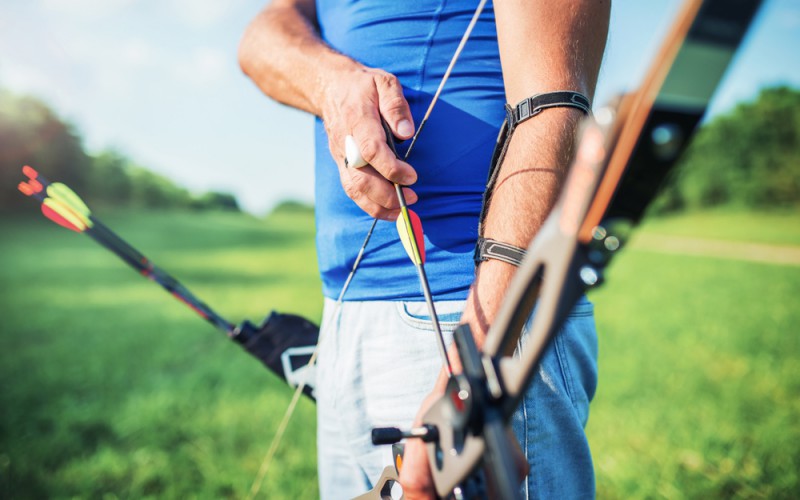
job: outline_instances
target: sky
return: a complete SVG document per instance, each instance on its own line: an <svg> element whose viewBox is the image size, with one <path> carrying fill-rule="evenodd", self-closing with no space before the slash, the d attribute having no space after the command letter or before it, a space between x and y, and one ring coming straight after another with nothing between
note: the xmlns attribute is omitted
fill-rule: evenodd
<svg viewBox="0 0 800 500"><path fill-rule="evenodd" d="M313 142L311 117L268 100L240 71L236 56L239 40L247 24L265 4L265 0L0 0L0 87L41 98L77 127L90 153L113 148L195 192L210 190L232 192L247 211L261 215L279 202L289 198L313 203ZM800 87L800 0L766 0L745 43L711 105L710 114L723 112L743 100L750 100L765 86L784 84ZM637 85L681 2L677 0L613 0L609 40L595 100L597 105Z"/></svg>

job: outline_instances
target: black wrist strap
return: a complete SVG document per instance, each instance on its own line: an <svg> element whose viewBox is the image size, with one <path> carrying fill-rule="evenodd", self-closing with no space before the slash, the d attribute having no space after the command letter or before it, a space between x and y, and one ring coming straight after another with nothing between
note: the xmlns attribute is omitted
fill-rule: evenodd
<svg viewBox="0 0 800 500"><path fill-rule="evenodd" d="M476 266L482 262L491 259L499 260L516 266L518 267L522 261L526 252L524 249L505 243L494 240L480 237L478 240L473 257Z"/></svg>
<svg viewBox="0 0 800 500"><path fill-rule="evenodd" d="M569 91L556 91L547 93L534 95L523 100L514 106L506 104L507 121L509 130L513 130L516 126L530 118L534 117L546 109L556 107L570 107L578 109L587 115L591 113L590 103L587 97L580 93Z"/></svg>

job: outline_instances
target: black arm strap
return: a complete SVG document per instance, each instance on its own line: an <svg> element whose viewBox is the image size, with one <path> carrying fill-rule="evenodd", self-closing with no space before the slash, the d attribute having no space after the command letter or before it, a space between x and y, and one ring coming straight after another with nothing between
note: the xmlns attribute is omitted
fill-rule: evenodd
<svg viewBox="0 0 800 500"><path fill-rule="evenodd" d="M591 113L589 100L582 94L570 91L557 91L548 93L534 95L523 100L514 106L506 104L507 119L509 134L516 126L530 118L536 116L544 110L553 107L570 107L578 109L587 115Z"/></svg>
<svg viewBox="0 0 800 500"><path fill-rule="evenodd" d="M525 250L514 246L493 240L483 238L483 224L490 204L492 192L513 133L517 126L527 120L539 114L546 109L557 107L567 107L579 109L586 115L592 114L589 99L581 93L570 91L557 91L535 95L527 98L513 106L505 104L507 117L500 130L492 156L486 188L484 193L478 231L479 237L474 254L474 260L476 265L488 259L497 259L518 266L525 254Z"/></svg>
<svg viewBox="0 0 800 500"><path fill-rule="evenodd" d="M513 265L518 267L522 261L525 255L525 250L521 248L505 243L494 240L480 237L478 240L473 257L476 265L489 259L499 260Z"/></svg>

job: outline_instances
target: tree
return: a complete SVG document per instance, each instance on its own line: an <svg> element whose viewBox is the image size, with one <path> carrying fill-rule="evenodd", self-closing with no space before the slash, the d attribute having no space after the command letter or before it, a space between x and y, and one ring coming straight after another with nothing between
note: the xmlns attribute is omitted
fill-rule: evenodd
<svg viewBox="0 0 800 500"><path fill-rule="evenodd" d="M211 191L196 197L192 202L192 207L196 209L205 210L211 209L212 210L241 211L238 202L233 194Z"/></svg>
<svg viewBox="0 0 800 500"><path fill-rule="evenodd" d="M684 156L673 179L657 202L657 207L664 211L677 208L698 208L722 205L734 205L756 208L796 206L800 203L800 91L786 87L776 87L762 90L755 102L741 104L725 115L718 116L700 130Z"/></svg>
<svg viewBox="0 0 800 500"><path fill-rule="evenodd" d="M20 169L23 165L47 165L47 170L51 176L71 185L75 190L85 190L90 172L91 160L85 152L79 135L73 126L59 119L49 107L40 100L30 97L20 97L0 89L0 208L20 208L25 202L15 188L21 180Z"/></svg>
<svg viewBox="0 0 800 500"><path fill-rule="evenodd" d="M129 173L130 160L117 150L106 150L95 156L92 163L92 174L89 185L90 198L94 201L118 205L129 205L133 195L133 181Z"/></svg>
<svg viewBox="0 0 800 500"><path fill-rule="evenodd" d="M0 89L0 208L21 209L26 203L23 196L17 192L16 185L24 179L20 172L22 166L28 164L39 170L49 179L66 183L91 204L100 203L119 207L132 206L163 209L174 208L217 209L239 211L238 203L232 194L212 192L195 197L166 178L137 165L128 157L116 150L106 150L92 157L86 153L79 134L73 126L59 118L45 103L33 97L19 96Z"/></svg>
<svg viewBox="0 0 800 500"><path fill-rule="evenodd" d="M191 206L192 197L188 190L177 186L165 177L154 173L142 167L130 166L129 172L132 183L132 193L131 202L135 206L152 209L177 208L185 208Z"/></svg>

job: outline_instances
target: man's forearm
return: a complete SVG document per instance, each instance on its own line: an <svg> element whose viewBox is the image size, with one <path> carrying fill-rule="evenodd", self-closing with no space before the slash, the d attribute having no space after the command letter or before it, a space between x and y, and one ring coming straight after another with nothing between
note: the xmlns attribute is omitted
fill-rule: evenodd
<svg viewBox="0 0 800 500"><path fill-rule="evenodd" d="M266 95L284 104L321 116L325 86L331 74L344 70L357 71L362 68L358 63L332 49L320 39L316 25L316 14L313 0L276 0L266 7L248 26L239 47L239 62L242 69Z"/></svg>
<svg viewBox="0 0 800 500"><path fill-rule="evenodd" d="M558 90L573 90L592 97L604 49L608 26L610 2L601 0L579 0L556 2L529 0L496 0L494 4L507 99L512 105L531 95ZM490 207L484 223L484 237L526 248L554 205L571 158L576 128L583 114L579 111L569 108L551 108L520 125L515 131L492 193ZM472 326L479 345L495 316L516 268L504 262L490 260L480 264L464 317Z"/></svg>
<svg viewBox="0 0 800 500"><path fill-rule="evenodd" d="M334 50L319 37L315 0L274 0L249 25L240 45L239 60L243 70L265 94L280 102L311 113L323 119L331 156L336 162L344 191L356 204L373 217L395 220L400 211L393 183L408 185L417 181L416 173L411 166L397 159L386 143L381 117L388 123L396 137L408 140L414 133L413 119L398 78L384 71L368 67ZM347 168L344 161L346 136L352 136L369 167L359 169ZM403 188L408 204L416 202L416 194L410 188Z"/></svg>

